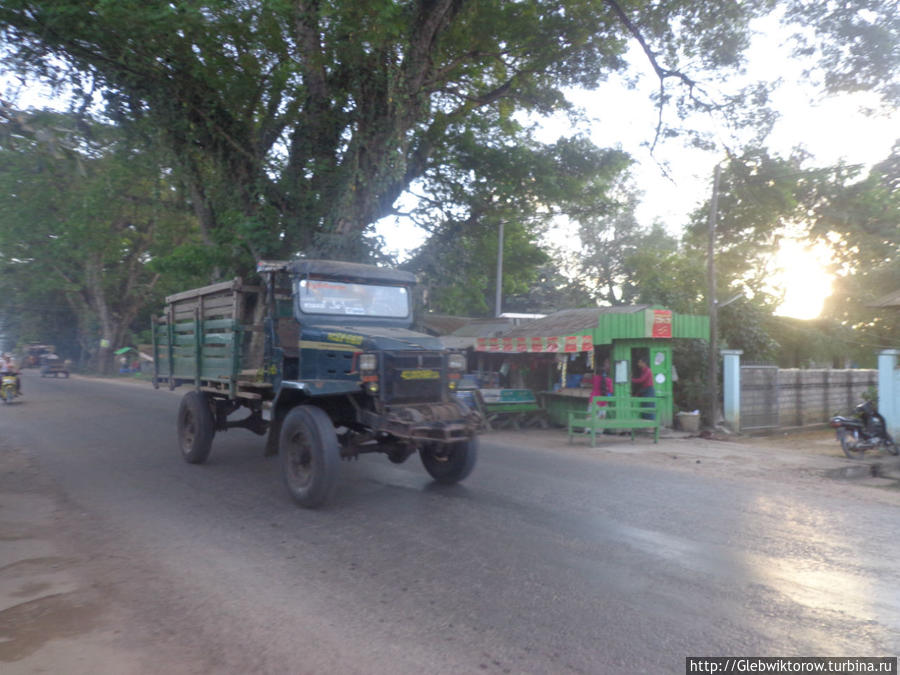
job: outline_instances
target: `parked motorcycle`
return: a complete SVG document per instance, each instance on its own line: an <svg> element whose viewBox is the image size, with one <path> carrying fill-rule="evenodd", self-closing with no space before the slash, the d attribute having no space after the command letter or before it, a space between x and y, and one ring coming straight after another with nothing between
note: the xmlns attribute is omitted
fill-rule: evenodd
<svg viewBox="0 0 900 675"><path fill-rule="evenodd" d="M7 374L3 374L0 380L0 396L5 404L9 404L17 395L17 383L15 375Z"/></svg>
<svg viewBox="0 0 900 675"><path fill-rule="evenodd" d="M851 459L860 459L866 450L882 447L893 455L898 455L898 447L887 430L884 418L880 415L870 400L856 406L854 416L835 416L830 421L831 426L836 429L836 435L846 456Z"/></svg>

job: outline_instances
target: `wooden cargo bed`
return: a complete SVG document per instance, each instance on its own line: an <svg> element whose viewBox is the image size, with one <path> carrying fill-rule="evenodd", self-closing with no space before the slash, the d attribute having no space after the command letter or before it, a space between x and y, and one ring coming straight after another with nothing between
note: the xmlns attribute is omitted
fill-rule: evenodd
<svg viewBox="0 0 900 675"><path fill-rule="evenodd" d="M245 286L240 278L232 280L176 294L166 298L167 306L164 314L153 321L153 341L156 381L174 386L190 382L201 390L244 398L263 398L272 385L262 382L263 340L261 324L254 314L261 309L259 301L260 289L255 286Z"/></svg>

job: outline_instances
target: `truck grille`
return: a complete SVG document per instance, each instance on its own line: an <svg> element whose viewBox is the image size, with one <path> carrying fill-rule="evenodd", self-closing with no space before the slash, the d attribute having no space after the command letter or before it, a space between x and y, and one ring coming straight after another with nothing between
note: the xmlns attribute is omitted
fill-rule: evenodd
<svg viewBox="0 0 900 675"><path fill-rule="evenodd" d="M443 354L439 352L386 352L384 356L384 373L383 392L385 403L441 402L446 387L446 377Z"/></svg>

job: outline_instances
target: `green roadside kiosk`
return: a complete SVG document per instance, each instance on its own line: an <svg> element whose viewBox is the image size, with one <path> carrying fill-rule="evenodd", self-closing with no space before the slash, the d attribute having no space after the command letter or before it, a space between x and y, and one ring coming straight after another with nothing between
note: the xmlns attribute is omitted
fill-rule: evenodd
<svg viewBox="0 0 900 675"><path fill-rule="evenodd" d="M613 382L612 396L626 398L632 395L631 381L638 359L644 359L651 369L661 424L671 427L673 420L673 339L709 339L709 320L707 316L683 315L658 306L634 305L599 308L563 310L512 329L495 338L479 338L474 349L511 360L529 360L533 372L538 359L542 359L539 397L551 423L565 427L569 411L585 411L590 393L589 376L599 372L608 362L608 373Z"/></svg>

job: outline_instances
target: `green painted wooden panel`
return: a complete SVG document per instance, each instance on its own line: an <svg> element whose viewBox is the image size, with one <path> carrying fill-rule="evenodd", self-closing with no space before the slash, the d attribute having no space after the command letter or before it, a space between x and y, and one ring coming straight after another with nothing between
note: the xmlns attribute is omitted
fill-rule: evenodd
<svg viewBox="0 0 900 675"><path fill-rule="evenodd" d="M710 333L710 324L708 316L694 315L687 315L673 314L673 338L695 338L708 340Z"/></svg>
<svg viewBox="0 0 900 675"><path fill-rule="evenodd" d="M190 379L197 377L198 363L200 370L199 375L200 379L223 379L234 378L239 367L240 342L239 337L239 325L232 319L210 319L202 322L200 353L197 353L196 323L189 321L174 324L171 328L167 325L158 326L155 333L157 340L156 348L157 370L160 376Z"/></svg>
<svg viewBox="0 0 900 675"><path fill-rule="evenodd" d="M610 344L617 339L637 338L645 336L645 320L643 312L628 314L604 314L599 316L598 325L594 330L594 345Z"/></svg>
<svg viewBox="0 0 900 675"><path fill-rule="evenodd" d="M568 422L568 416L570 411L585 411L587 408L588 399L547 392L542 392L540 396L542 404L547 413L549 419L552 424L563 427L567 426Z"/></svg>
<svg viewBox="0 0 900 675"><path fill-rule="evenodd" d="M222 377L227 378L231 377L233 360L229 354L228 358L211 357L205 356L202 360L202 376L205 378L218 378Z"/></svg>
<svg viewBox="0 0 900 675"><path fill-rule="evenodd" d="M628 339L639 339L648 338L647 332L646 313L652 309L639 312L622 314L603 314L598 317L598 325L593 331L593 340L595 345L612 344L613 340ZM709 339L709 316L684 315L673 312L672 338L692 338Z"/></svg>
<svg viewBox="0 0 900 675"><path fill-rule="evenodd" d="M205 332L216 331L228 331L229 333L234 330L235 323L233 319L212 319L203 321L203 327Z"/></svg>
<svg viewBox="0 0 900 675"><path fill-rule="evenodd" d="M234 344L234 334L232 333L223 334L211 333L205 333L203 337L203 344L208 348L219 348L228 347Z"/></svg>

